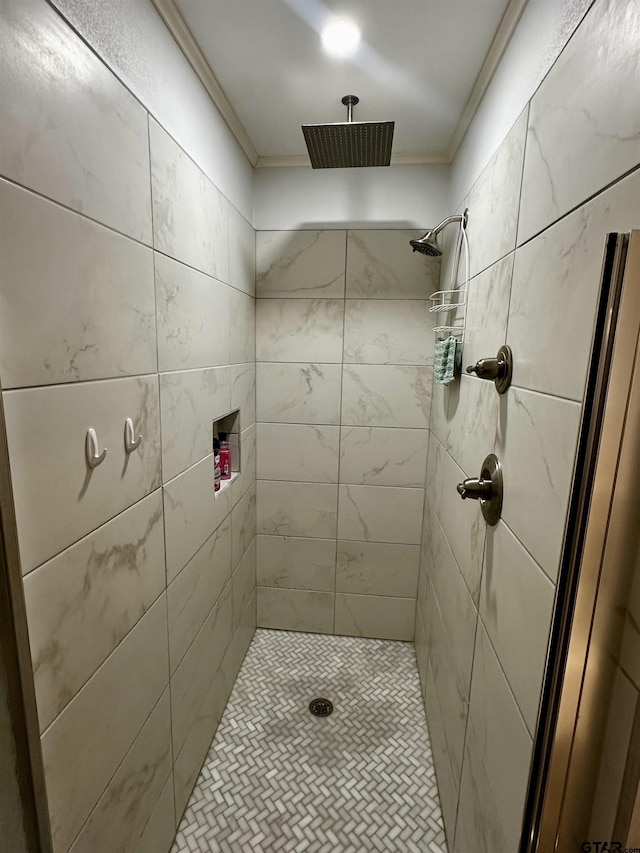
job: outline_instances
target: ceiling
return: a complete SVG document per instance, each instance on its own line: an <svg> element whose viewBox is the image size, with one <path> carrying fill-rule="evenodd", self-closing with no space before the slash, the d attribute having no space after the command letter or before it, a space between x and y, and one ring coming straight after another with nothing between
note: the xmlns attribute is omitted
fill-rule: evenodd
<svg viewBox="0 0 640 853"><path fill-rule="evenodd" d="M340 100L344 94L357 94L361 103L353 109L355 120L395 120L394 162L447 162L480 92L487 84L526 0L173 0L224 94L240 126L236 136L248 138L259 159L257 165L292 165L306 150L300 124L344 121L347 113ZM351 18L362 28L362 42L351 59L336 60L323 53L318 32L326 21L336 16Z"/></svg>

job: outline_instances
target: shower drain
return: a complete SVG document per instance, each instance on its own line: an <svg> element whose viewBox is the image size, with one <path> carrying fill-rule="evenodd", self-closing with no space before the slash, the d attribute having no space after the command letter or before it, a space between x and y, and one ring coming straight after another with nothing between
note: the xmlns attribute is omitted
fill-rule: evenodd
<svg viewBox="0 0 640 853"><path fill-rule="evenodd" d="M331 701L325 698L316 698L310 702L309 709L313 715L321 717L329 716L333 711L333 705Z"/></svg>

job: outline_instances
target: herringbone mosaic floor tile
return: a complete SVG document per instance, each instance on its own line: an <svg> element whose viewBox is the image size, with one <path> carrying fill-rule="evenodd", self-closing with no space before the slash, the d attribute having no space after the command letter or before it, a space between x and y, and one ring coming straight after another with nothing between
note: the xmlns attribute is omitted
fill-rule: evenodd
<svg viewBox="0 0 640 853"><path fill-rule="evenodd" d="M276 631L258 629L239 674L211 748L181 822L172 852L264 853L358 853L378 851L401 853L447 853L444 832L413 647L399 642ZM315 697L328 697L334 704L334 714L325 718L313 717L307 706Z"/></svg>

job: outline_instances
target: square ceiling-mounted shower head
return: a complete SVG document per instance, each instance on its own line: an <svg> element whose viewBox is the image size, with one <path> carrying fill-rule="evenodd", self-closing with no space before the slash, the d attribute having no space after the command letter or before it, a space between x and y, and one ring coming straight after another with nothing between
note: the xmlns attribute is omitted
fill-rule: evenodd
<svg viewBox="0 0 640 853"><path fill-rule="evenodd" d="M303 125L302 129L313 168L340 168L386 166L390 165L394 128L395 123L391 121L367 122L353 122L352 117L352 107L359 102L358 96L350 95L344 97L341 102L348 107L348 120L344 122L318 125Z"/></svg>

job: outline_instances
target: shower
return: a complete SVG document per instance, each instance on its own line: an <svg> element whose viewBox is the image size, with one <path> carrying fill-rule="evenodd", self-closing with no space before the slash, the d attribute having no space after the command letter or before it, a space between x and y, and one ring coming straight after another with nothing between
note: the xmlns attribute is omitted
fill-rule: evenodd
<svg viewBox="0 0 640 853"><path fill-rule="evenodd" d="M435 228L427 230L425 234L420 238L411 240L410 243L415 253L417 251L425 255L433 257L437 257L442 255L442 250L438 244L437 238L439 233L448 225L455 222L460 223L463 233L466 228L468 217L468 210L465 210L463 214L447 217L438 225Z"/></svg>
<svg viewBox="0 0 640 853"><path fill-rule="evenodd" d="M354 95L347 95L342 98L342 102L348 109L347 121L327 124L301 125L313 169L388 166L390 162L395 121L361 122L353 121L353 107L359 103L359 98Z"/></svg>

